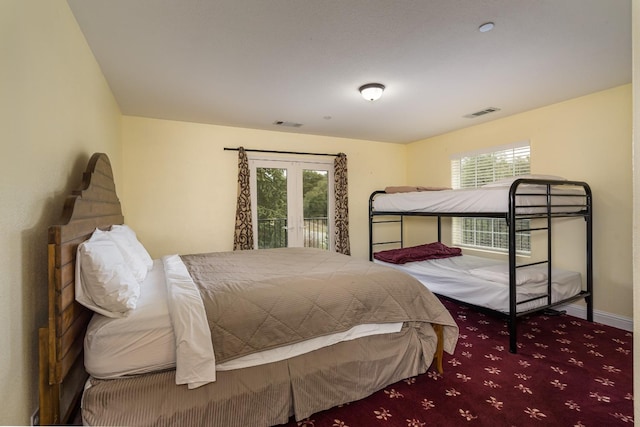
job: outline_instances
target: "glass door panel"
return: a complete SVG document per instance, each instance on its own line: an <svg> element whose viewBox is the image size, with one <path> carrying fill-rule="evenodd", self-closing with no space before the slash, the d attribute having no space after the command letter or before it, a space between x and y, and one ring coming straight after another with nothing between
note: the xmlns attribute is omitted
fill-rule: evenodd
<svg viewBox="0 0 640 427"><path fill-rule="evenodd" d="M259 249L287 247L289 238L288 233L287 177L287 169L281 168L271 168L257 167L256 172L257 210L257 243Z"/></svg>
<svg viewBox="0 0 640 427"><path fill-rule="evenodd" d="M302 177L303 185L303 231L304 247L309 247L325 249L329 249L329 230L328 226L329 210L328 212L329 201L328 170L317 170L303 169Z"/></svg>

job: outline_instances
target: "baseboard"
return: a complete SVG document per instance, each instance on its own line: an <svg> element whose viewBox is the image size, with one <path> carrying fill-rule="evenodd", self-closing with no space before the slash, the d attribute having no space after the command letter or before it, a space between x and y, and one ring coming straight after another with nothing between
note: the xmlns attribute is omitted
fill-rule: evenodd
<svg viewBox="0 0 640 427"><path fill-rule="evenodd" d="M597 310L594 310L594 321L605 325L628 331L633 331L633 320L634 319L610 313ZM583 319L586 319L587 315L585 306L574 304L569 304L556 307L559 310L566 310L566 314Z"/></svg>

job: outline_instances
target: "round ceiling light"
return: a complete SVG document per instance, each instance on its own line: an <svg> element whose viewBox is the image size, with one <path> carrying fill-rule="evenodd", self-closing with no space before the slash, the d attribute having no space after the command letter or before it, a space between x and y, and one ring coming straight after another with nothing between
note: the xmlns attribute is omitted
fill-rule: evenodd
<svg viewBox="0 0 640 427"><path fill-rule="evenodd" d="M385 88L385 86L379 83L371 83L363 85L358 89L364 99L370 101L375 101L379 99L382 95Z"/></svg>

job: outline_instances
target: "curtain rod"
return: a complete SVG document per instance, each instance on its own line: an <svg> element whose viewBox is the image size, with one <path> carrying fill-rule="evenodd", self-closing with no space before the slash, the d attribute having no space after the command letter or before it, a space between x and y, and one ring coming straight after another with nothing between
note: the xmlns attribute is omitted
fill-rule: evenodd
<svg viewBox="0 0 640 427"><path fill-rule="evenodd" d="M249 149L245 149L245 152L257 152L264 153L287 154L307 155L326 156L330 156L337 157L341 154L318 153L302 152L284 151L274 150ZM231 148L225 147L224 150L227 151L239 151L239 148Z"/></svg>

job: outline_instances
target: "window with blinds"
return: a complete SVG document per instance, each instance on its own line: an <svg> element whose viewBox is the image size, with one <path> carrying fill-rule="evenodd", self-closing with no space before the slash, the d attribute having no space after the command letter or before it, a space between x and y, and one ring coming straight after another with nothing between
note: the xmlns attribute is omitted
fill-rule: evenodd
<svg viewBox="0 0 640 427"><path fill-rule="evenodd" d="M452 156L451 163L452 189L476 188L503 178L522 175L530 174L530 146L528 141L478 151L462 153ZM453 218L452 225L452 241L453 245L504 252L508 251L508 231L505 219L481 218ZM530 254L531 250L530 232L522 232L516 234L516 249L518 253ZM518 229L529 229L528 220L523 220L518 225Z"/></svg>

